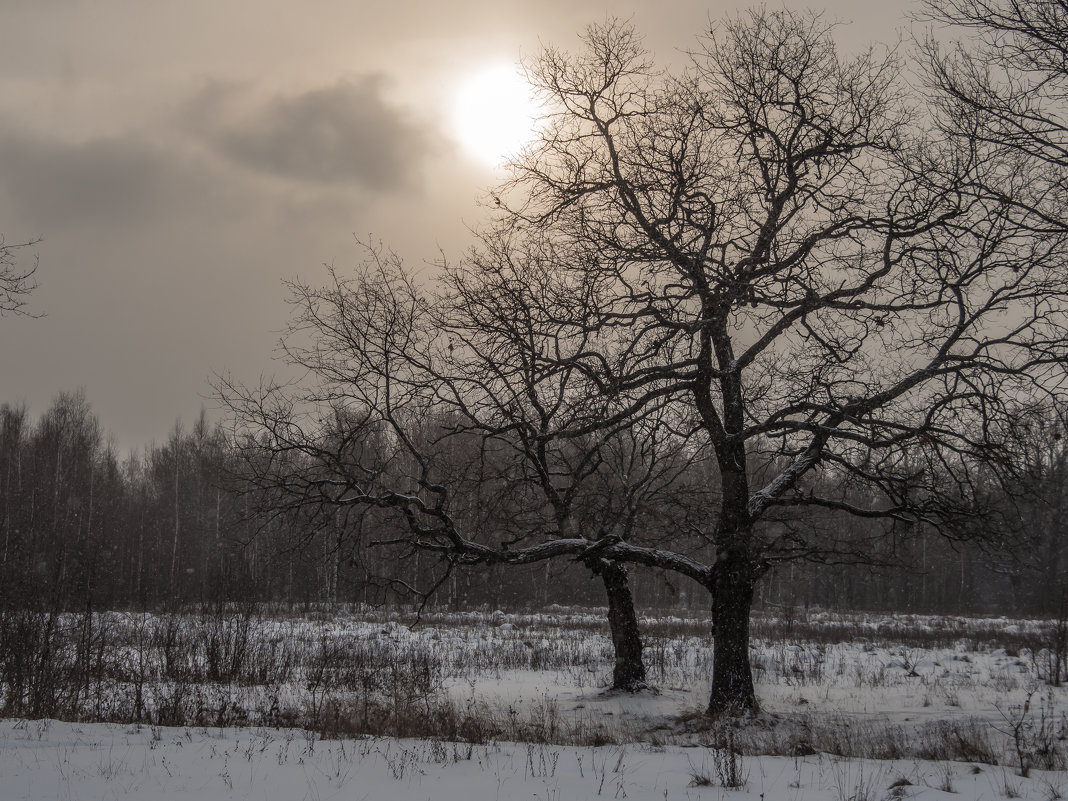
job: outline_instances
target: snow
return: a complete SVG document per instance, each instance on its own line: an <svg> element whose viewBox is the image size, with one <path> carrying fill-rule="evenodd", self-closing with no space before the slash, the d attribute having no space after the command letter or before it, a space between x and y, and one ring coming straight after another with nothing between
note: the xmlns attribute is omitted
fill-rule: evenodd
<svg viewBox="0 0 1068 801"><path fill-rule="evenodd" d="M146 801L175 801L211 799L255 799L285 801L300 799L390 799L396 801L469 801L473 799L581 801L585 799L702 799L818 801L874 801L881 799L974 801L1010 797L1047 800L1068 789L1068 775L1034 770L1024 779L1003 768L944 762L847 760L819 754L802 757L742 757L738 766L739 788L718 787L716 754L712 749L642 744L590 748L505 742L487 745L379 738L320 740L295 730L182 728L5 720L0 721L0 799L142 799Z"/></svg>
<svg viewBox="0 0 1068 801"><path fill-rule="evenodd" d="M998 635L1037 632L1036 621L870 616L852 620L849 638L754 639L752 656L762 716L739 730L692 721L707 699L711 649L698 620L665 616L646 620L646 659L656 691L633 695L603 692L612 654L600 613L556 608L540 614L476 613L430 615L415 629L403 625L404 617L380 612L256 619L256 637L306 651L327 638L357 642L393 664L431 651L443 664L438 693L461 709L474 710L503 723L504 736L481 743L378 737L333 740L304 730L266 727L263 715L249 714L250 728L168 727L147 725L0 720L0 799L432 799L438 801L497 799L715 799L809 801L883 801L887 799L1055 799L1068 795L1068 771L1032 769L1027 779L1017 775L1011 732L1015 724L1032 748L1045 736L1059 751L1057 766L1064 767L1068 745L1068 689L1042 682L1043 651L998 642ZM920 758L938 750L939 740L963 735L986 741L991 758L982 763ZM265 687L218 684L211 691L251 712L264 709ZM307 704L310 688L298 675L273 691L281 706ZM625 742L600 747L514 742L530 733L553 742ZM902 645L904 631L939 633L926 647ZM797 754L793 756L728 756L734 736L751 753ZM842 626L840 616L813 614L808 625ZM842 758L841 753L894 757L883 760ZM723 787L731 771L737 772L741 787Z"/></svg>

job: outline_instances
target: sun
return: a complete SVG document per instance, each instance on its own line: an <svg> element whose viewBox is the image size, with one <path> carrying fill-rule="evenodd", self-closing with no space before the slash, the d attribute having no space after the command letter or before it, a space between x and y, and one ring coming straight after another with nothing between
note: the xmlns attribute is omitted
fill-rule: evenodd
<svg viewBox="0 0 1068 801"><path fill-rule="evenodd" d="M486 67L474 73L458 86L452 108L452 133L467 154L487 166L498 166L519 150L534 137L538 124L538 108L529 84L514 66L499 64Z"/></svg>

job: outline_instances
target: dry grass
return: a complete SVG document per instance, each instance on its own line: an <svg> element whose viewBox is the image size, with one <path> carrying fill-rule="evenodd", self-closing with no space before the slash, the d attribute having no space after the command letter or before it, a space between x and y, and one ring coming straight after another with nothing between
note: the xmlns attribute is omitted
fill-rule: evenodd
<svg viewBox="0 0 1068 801"><path fill-rule="evenodd" d="M838 715L819 711L818 695L845 686L865 693L902 684L919 686L949 708L957 692L1019 693L1019 680L1008 674L984 676L988 685L969 687L918 676L915 668L928 649L950 644L960 667L969 668L966 649L1019 648L1017 662L1035 681L1042 638L1054 630L1044 623L930 618L813 615L803 620L756 617L757 675L762 687L785 687L817 697L817 702L798 714L763 715L729 731L697 714L649 729L644 722L562 712L551 698L502 711L479 701L474 689L468 700L457 700L446 689L460 681L471 685L515 671L548 671L579 686L590 686L610 671L611 650L597 610L556 610L552 614L434 613L423 615L414 634L404 626L415 619L403 610L345 610L279 615L262 610L213 607L184 613L65 615L23 612L0 612L0 707L5 715L173 725L262 725L295 727L326 735L427 736L474 744L505 740L544 744L603 745L641 741L701 744L717 755L705 772L724 787L745 779L736 759L753 754L803 755L819 752L850 758L943 760L1017 765L1024 750L1029 764L1053 770L1068 768L1065 744L1068 722L1056 715L1053 703L1033 706L1010 728L1022 745L1006 752L1005 739L983 722L963 714L921 725L894 724L878 716ZM665 617L645 621L646 659L652 681L663 686L693 686L711 673L706 620Z"/></svg>

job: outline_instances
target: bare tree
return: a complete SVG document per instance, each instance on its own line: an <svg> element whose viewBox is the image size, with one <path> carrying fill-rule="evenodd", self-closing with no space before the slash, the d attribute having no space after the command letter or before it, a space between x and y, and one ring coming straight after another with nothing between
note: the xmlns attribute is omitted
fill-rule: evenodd
<svg viewBox="0 0 1068 801"><path fill-rule="evenodd" d="M603 553L612 543L675 536L695 491L680 479L702 455L663 405L648 404L639 419L619 412L616 399L602 397L583 372L539 363L532 352L562 354L582 345L560 337L558 327L544 324L556 299L544 248L521 254L498 241L494 254L514 256L507 278L487 250L461 269L444 268L433 290L419 285L393 255L371 249L368 264L350 279L332 273L331 285L291 284L296 314L284 346L287 359L317 379L300 387L220 387L239 424L236 441L245 444L246 477L268 507L303 515L305 531L313 531L338 508L371 506L395 510L402 523L376 535L377 545L439 555L443 571L425 587L406 588L425 597L444 584L454 568L480 563L528 564L556 554L573 556L603 581L616 657L612 687L633 692L646 685L636 614L625 565ZM595 547L538 550L547 537ZM491 269L501 282L482 281L482 269Z"/></svg>
<svg viewBox="0 0 1068 801"><path fill-rule="evenodd" d="M1006 513L1000 516L999 523L1006 531L1003 538L1008 547L987 567L990 571L1007 577L1014 605L1033 614L1056 615L1067 585L1065 578L1068 567L1068 533L1065 521L1065 510L1068 500L1068 452L1065 448L1063 419L1041 408L1024 420L1026 446L1021 455L1019 473L998 501L1006 506Z"/></svg>
<svg viewBox="0 0 1068 801"><path fill-rule="evenodd" d="M557 110L541 142L514 165L514 179L500 190L499 226L518 233L536 229L571 251L556 272L583 299L556 323L592 345L565 361L636 412L666 394L690 411L715 453L718 473L715 556L708 568L717 631L710 711L738 711L756 706L748 663L748 614L756 582L774 561L811 554L816 544L799 534L767 534L757 525L773 513L819 507L863 518L896 517L926 520L948 534L950 521L974 512L989 476L1011 468L1017 406L1062 391L1065 329L1064 237L1021 228L1011 200L971 191L985 176L1005 166L958 139L940 139L921 128L905 100L894 53L842 59L819 16L757 11L725 24L702 41L688 73L675 79L655 73L630 27L614 24L591 28L580 56L549 50L529 68L532 78ZM872 504L860 506L805 479L818 471L870 487ZM752 486L745 465L753 455L774 456L781 468L762 485ZM832 549L860 554L865 526L855 526L853 539ZM599 348L596 333L626 350Z"/></svg>
<svg viewBox="0 0 1068 801"><path fill-rule="evenodd" d="M528 70L553 110L539 142L514 164L513 179L493 194L496 217L471 255L424 286L389 259L321 290L295 285L299 312L286 355L313 375L311 388L236 394L235 409L278 454L300 445L317 422L341 409L355 431L380 431L392 445L373 459L349 466L330 503L370 505L396 511L407 547L441 555L450 564L524 564L555 557L646 565L688 576L708 590L716 625L710 714L741 713L757 709L749 661L749 615L758 581L775 563L796 559L861 560L885 531L932 529L948 537L980 536L990 490L1015 471L1020 408L1063 401L1068 286L1063 280L1068 232L1040 231L1022 222L1014 200L974 189L1006 166L1000 156L923 129L900 81L895 53L840 57L830 28L815 15L756 11L724 24L700 42L690 69L677 77L655 72L630 26L614 23L588 28L580 55L548 49ZM644 539L608 524L585 530L573 512L609 442L623 434L659 437L676 454L711 453L705 486L689 489L705 508L679 522L671 538ZM474 434L488 455L510 513L487 533L458 505L447 441ZM854 520L818 536L796 524L816 510ZM620 511L609 503L595 519L618 522Z"/></svg>
<svg viewBox="0 0 1068 801"><path fill-rule="evenodd" d="M33 245L37 241L10 244L0 235L0 316L7 314L29 315L25 308L28 296L37 286L35 278L38 262L35 256L32 266L20 268L17 257L20 251Z"/></svg>

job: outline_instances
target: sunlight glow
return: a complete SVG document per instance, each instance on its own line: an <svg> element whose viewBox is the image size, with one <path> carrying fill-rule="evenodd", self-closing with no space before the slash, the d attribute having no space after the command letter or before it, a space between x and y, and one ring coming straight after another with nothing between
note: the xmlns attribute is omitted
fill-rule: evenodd
<svg viewBox="0 0 1068 801"><path fill-rule="evenodd" d="M488 166L498 166L532 139L536 131L538 112L529 85L514 66L498 65L481 70L462 83L458 89L453 107L452 129L456 138L469 155Z"/></svg>

